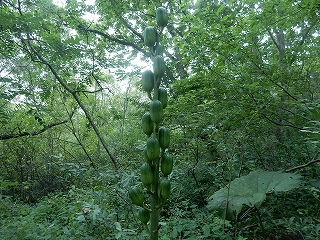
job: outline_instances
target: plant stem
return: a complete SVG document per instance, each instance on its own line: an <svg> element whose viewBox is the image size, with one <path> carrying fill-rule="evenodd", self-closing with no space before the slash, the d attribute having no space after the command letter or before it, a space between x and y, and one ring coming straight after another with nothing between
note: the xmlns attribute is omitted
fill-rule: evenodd
<svg viewBox="0 0 320 240"><path fill-rule="evenodd" d="M151 221L150 230L150 240L158 240L159 221L159 217L161 209L159 207L159 203L158 191L159 173L159 169L160 157L155 161L154 168L154 181L151 187L151 193L152 191L151 200L151 210L150 223ZM158 93L159 87L161 80L160 78L156 78L154 79L155 83L154 90L153 99L156 100L158 99ZM155 124L154 125L154 130L153 134L159 141L159 137L158 132L159 126ZM162 149L161 151L161 156L162 154Z"/></svg>
<svg viewBox="0 0 320 240"><path fill-rule="evenodd" d="M159 198L157 192L158 188L159 174L159 157L156 161L155 168L154 177L154 181L152 185L152 193L153 191L151 198L151 210L152 210L150 218L151 225L150 228L150 240L158 240L158 235L159 217L161 209L158 208L159 202Z"/></svg>
<svg viewBox="0 0 320 240"><path fill-rule="evenodd" d="M258 218L261 228L263 234L263 238L266 239L266 232L263 225L261 215L259 210L255 205L254 207L257 213Z"/></svg>

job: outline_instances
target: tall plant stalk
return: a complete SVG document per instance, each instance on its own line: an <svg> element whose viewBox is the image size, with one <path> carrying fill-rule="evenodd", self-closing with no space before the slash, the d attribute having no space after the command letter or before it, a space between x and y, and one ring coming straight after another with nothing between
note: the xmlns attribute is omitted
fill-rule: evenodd
<svg viewBox="0 0 320 240"><path fill-rule="evenodd" d="M142 116L142 130L148 137L144 151L145 161L142 165L141 170L141 181L143 184L143 189L139 186L135 186L129 190L129 195L133 203L140 207L139 218L146 228L150 236L150 240L157 240L159 237L160 224L159 226L160 213L162 208L169 196L170 192L171 184L168 178L172 171L173 165L173 157L168 151L170 140L169 130L162 126L163 114L163 110L167 104L167 94L166 90L160 87L162 77L164 76L166 68L162 54L163 50L159 40L159 35L167 24L168 20L167 12L165 8L159 7L156 12L156 17L157 23L160 28L160 33L151 26L145 28L144 33L144 44L149 47L153 63L153 71L147 70L142 73L142 87L147 93L151 101L149 111ZM148 199L145 199L144 189L148 194Z"/></svg>

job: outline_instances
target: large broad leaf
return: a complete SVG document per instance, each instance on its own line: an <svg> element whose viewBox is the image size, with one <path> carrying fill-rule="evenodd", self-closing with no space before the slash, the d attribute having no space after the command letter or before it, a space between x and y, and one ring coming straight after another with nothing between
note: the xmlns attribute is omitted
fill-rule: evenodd
<svg viewBox="0 0 320 240"><path fill-rule="evenodd" d="M257 207L265 200L267 193L275 192L288 191L293 189L299 187L300 183L300 175L291 173L285 173L281 171L271 172L259 170L252 172L245 176L237 178L230 183L230 186L219 190L212 195L209 199L208 206L209 210L223 210L223 212L233 213L237 214L241 212L242 207L244 204L250 207L256 206Z"/></svg>

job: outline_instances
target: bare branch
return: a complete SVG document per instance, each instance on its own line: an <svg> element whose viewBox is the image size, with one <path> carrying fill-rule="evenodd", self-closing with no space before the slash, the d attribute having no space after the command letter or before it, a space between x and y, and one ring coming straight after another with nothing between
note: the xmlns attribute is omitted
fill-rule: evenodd
<svg viewBox="0 0 320 240"><path fill-rule="evenodd" d="M320 153L320 152L317 152L313 158L312 160L305 164L294 167L286 170L286 172L290 172L303 168L307 167L315 163L320 162L320 159L316 159Z"/></svg>
<svg viewBox="0 0 320 240"><path fill-rule="evenodd" d="M126 41L118 39L109 35L109 34L102 32L98 30L87 28L85 26L79 25L78 28L79 30L83 30L85 31L94 33L104 37L105 38L111 41L122 45L129 46L130 46L144 54L147 57L151 57L151 54L147 52L139 46L131 42Z"/></svg>
<svg viewBox="0 0 320 240"><path fill-rule="evenodd" d="M75 93L93 93L91 94L95 93L100 92L104 90L103 88L98 88L100 89L92 91L86 90L74 90Z"/></svg>
<svg viewBox="0 0 320 240"><path fill-rule="evenodd" d="M262 74L266 76L268 80L278 87L290 97L295 100L298 101L298 98L297 98L290 93L283 87L279 84L277 83L269 77L269 75L258 65L260 64L258 64L254 61L251 62L262 72Z"/></svg>
<svg viewBox="0 0 320 240"><path fill-rule="evenodd" d="M299 43L300 46L304 44L306 39L307 39L307 37L308 35L315 25L314 23L312 24L311 25L311 26L306 29L302 36L302 38L300 42Z"/></svg>
<svg viewBox="0 0 320 240"><path fill-rule="evenodd" d="M69 128L79 144L84 152L91 163L91 166L94 168L96 168L93 160L89 153L82 142L81 141L79 137L76 133L74 124L71 118L70 120L71 124L71 128L70 126Z"/></svg>
<svg viewBox="0 0 320 240"><path fill-rule="evenodd" d="M98 85L101 90L106 89L112 94L114 94L112 90L111 89L107 87L103 88L100 81L96 75L95 77L95 75L92 71L91 75L94 79Z"/></svg>
<svg viewBox="0 0 320 240"><path fill-rule="evenodd" d="M279 51L281 50L280 47L277 42L272 33L268 28L267 31L273 42Z"/></svg>
<svg viewBox="0 0 320 240"><path fill-rule="evenodd" d="M287 123L282 123L271 120L267 115L263 114L262 114L267 120L279 126L288 127L290 127L301 130L306 130L305 128L297 126L291 122L286 119L282 118L281 120L285 121ZM271 111L270 112L270 113L280 118L281 118L281 115L275 113Z"/></svg>
<svg viewBox="0 0 320 240"><path fill-rule="evenodd" d="M284 119L287 123L288 122L287 124L283 123L280 123L273 120L264 114L262 112L262 116L268 120L269 121L276 125L281 126L294 128L300 130L306 130L305 128L297 126Z"/></svg>
<svg viewBox="0 0 320 240"><path fill-rule="evenodd" d="M25 132L27 131L16 133L18 134L6 134L0 135L0 140L6 140L16 138L27 136L33 136L38 135L44 132L53 127L63 124L67 123L69 120L69 119L58 122L49 124L50 125L45 125L42 129L32 132Z"/></svg>
<svg viewBox="0 0 320 240"><path fill-rule="evenodd" d="M135 29L131 27L129 23L122 17L120 17L120 18L128 29L132 31L134 34L140 38L143 43L144 39L142 35L143 34L141 34L135 30Z"/></svg>
<svg viewBox="0 0 320 240"><path fill-rule="evenodd" d="M264 113L260 113L263 117L272 123L278 126L289 127L300 130L306 130L306 128L297 126L292 123L289 121L285 119L281 119L288 123L283 123L277 122L273 120ZM254 94L250 94L250 96L256 104L257 106L258 104L258 102L253 95ZM273 114L279 117L279 115L273 112L270 112Z"/></svg>

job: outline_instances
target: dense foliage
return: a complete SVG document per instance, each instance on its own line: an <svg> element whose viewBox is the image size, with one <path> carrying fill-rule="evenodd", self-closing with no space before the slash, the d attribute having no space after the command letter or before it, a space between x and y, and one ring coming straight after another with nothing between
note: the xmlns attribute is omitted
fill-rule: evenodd
<svg viewBox="0 0 320 240"><path fill-rule="evenodd" d="M150 126L141 127L141 117L148 111L153 121L164 121L170 132L170 153L174 160L173 166L161 170L170 173L171 191L160 217L159 239L317 239L320 235L320 173L319 169L320 155L320 60L320 4L313 0L255 0L176 1L122 0L68 1L2 0L0 6L0 211L0 239L148 239L148 234L138 217L145 217L131 201L127 193L131 186L140 181L140 168L144 154L146 134L151 135ZM160 5L168 10L167 27L161 30L161 44L152 50L164 57L157 60L156 74L162 76L162 86L169 94L158 99L167 103L163 116L154 115L149 106L150 100L146 94L152 88L150 82L141 83L141 76L152 64L150 49L145 43L145 27L156 27L156 10ZM300 185L296 187L296 179L285 181L285 186L294 184L295 188L280 187L284 191L257 191L253 202L247 197L251 187L241 189L241 193L233 194L231 185L259 171L278 176L299 176ZM227 195L222 208L227 210L230 198L236 202L243 197L245 201L231 216L208 208L209 197L222 192ZM148 38L149 43L157 40L158 35ZM159 26L164 24L164 19L159 19ZM142 181L150 181L149 175Z"/></svg>

